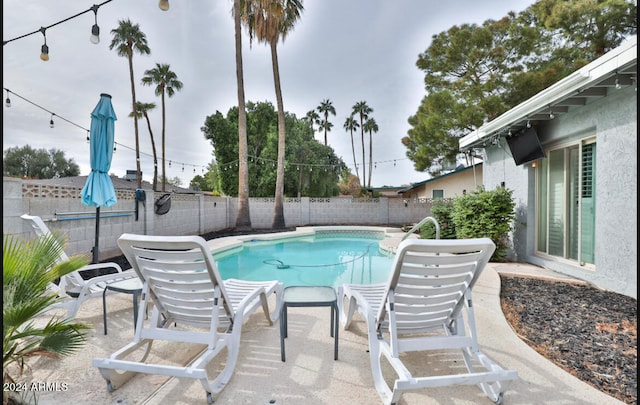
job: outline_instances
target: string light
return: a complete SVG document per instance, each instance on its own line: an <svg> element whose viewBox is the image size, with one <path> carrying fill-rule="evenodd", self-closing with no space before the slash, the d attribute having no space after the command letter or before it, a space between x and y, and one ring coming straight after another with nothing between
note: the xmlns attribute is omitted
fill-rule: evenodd
<svg viewBox="0 0 640 405"><path fill-rule="evenodd" d="M92 34L90 39L92 43L99 43L99 27L97 24L97 11L99 7L112 1L113 0L107 0L99 4L94 5L88 9L66 18L50 25L41 27L36 30L8 40L3 40L3 46L10 42L30 36L38 33L42 33L44 37L44 43L41 47L41 53L40 58L44 61L49 60L49 48L46 42L46 37L45 32L46 30L80 16L88 12L94 12L95 16L95 23L92 28Z"/></svg>
<svg viewBox="0 0 640 405"><path fill-rule="evenodd" d="M94 12L94 16L95 22L91 29L91 31L90 42L94 44L99 44L100 40L99 36L100 32L100 29L97 23L97 12L100 6L94 4L90 9Z"/></svg>
<svg viewBox="0 0 640 405"><path fill-rule="evenodd" d="M10 90L6 89L5 89L7 93L7 97L5 103L6 107L11 107L11 101L9 96L10 94Z"/></svg>
<svg viewBox="0 0 640 405"><path fill-rule="evenodd" d="M164 11L168 11L170 7L169 1L167 0L159 0L159 2L158 4L160 9Z"/></svg>
<svg viewBox="0 0 640 405"><path fill-rule="evenodd" d="M44 43L41 47L41 50L40 59L44 61L48 61L49 59L49 49L46 42L46 28L41 26L40 31L44 38Z"/></svg>
<svg viewBox="0 0 640 405"><path fill-rule="evenodd" d="M7 94L11 93L15 96L44 111L52 115L51 116L49 124L52 129L55 125L53 118L54 116L60 119L85 131L86 133L86 141L90 143L90 130L76 123L71 121L64 117L59 115L36 103L6 88L2 88L7 92ZM116 142L114 142L114 152L116 152L118 146L123 147L128 150L135 151L135 149L126 145ZM195 165L179 162L175 163L183 165L183 172L184 170L184 165L188 165L194 167L194 168L201 167L204 172L205 165ZM152 157L153 155L148 153L140 152L140 154L145 156ZM171 159L169 162L169 167L171 167L172 161Z"/></svg>

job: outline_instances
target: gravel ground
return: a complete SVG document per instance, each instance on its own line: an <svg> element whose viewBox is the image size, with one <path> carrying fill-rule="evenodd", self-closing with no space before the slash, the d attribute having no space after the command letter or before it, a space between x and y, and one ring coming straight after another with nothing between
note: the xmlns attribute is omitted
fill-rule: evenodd
<svg viewBox="0 0 640 405"><path fill-rule="evenodd" d="M507 320L521 339L538 352L568 372L601 391L627 404L637 404L637 299L588 286L520 277L501 276L501 305Z"/></svg>

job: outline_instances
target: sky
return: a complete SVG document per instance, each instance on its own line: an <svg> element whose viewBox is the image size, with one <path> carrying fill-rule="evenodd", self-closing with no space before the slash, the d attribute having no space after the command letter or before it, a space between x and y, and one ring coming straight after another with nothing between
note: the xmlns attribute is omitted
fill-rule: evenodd
<svg viewBox="0 0 640 405"><path fill-rule="evenodd" d="M131 117L131 88L127 59L109 48L112 38L111 32L121 20L130 19L146 36L151 55L134 54L133 63L137 102L156 102L157 108L149 113L160 162L161 128L161 99L154 94L154 87L140 84L145 70L167 63L183 84L182 90L166 98L166 178L179 177L185 188L194 176L204 174L208 164L214 160L213 147L200 130L208 116L220 111L224 116L237 102L234 32L231 0L200 1L172 0L168 11L160 10L155 0L113 0L97 9L97 22L100 27L100 43L92 44L89 40L95 14L91 11L57 24L102 2L91 0L3 0L3 42L55 24L45 31L50 58L46 63L39 58L43 37L40 32L6 43L3 47L3 88L10 90L11 108L3 107L3 149L27 146L61 150L80 167L81 176L90 173L89 145L86 140L91 121L90 115L103 93L110 94L117 119L115 126L115 148L110 173L123 178L128 170L136 170L134 125ZM374 110L371 114L380 128L373 136L373 187L406 185L430 179L428 173L416 171L401 140L411 127L406 120L415 114L425 93L423 83L424 73L415 66L418 56L430 46L432 37L456 25L481 24L488 19L500 19L510 11L521 12L535 2L530 0L457 0L445 2L430 0L306 0L301 18L285 40L277 45L284 109L300 118L328 98L337 112L328 119L334 125L327 137L336 154L355 172L350 135L343 127L355 104L363 100ZM267 45L256 42L250 45L247 33L242 30L245 101L276 103L270 52ZM139 120L139 139L143 180L151 182L153 174L153 155L146 120ZM363 164L359 132L354 134L358 165ZM365 133L366 165L369 159L368 137ZM324 133L316 133L316 139L324 143ZM52 112L55 128L49 127Z"/></svg>

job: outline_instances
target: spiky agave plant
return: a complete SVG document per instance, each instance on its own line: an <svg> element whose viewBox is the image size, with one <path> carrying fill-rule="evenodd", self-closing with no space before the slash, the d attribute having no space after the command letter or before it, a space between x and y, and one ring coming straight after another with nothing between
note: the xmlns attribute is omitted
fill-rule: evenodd
<svg viewBox="0 0 640 405"><path fill-rule="evenodd" d="M62 299L52 292L49 287L57 279L88 264L88 258L80 256L73 257L66 261L58 262L65 244L64 238L51 234L27 240L15 235L3 234L3 385L15 383L8 366L14 365L13 370L22 373L27 357L42 356L57 358L71 354L82 347L86 340L85 330L90 328L88 324L74 322L61 316L52 316L47 321L44 312ZM8 393L4 392L3 402L7 402Z"/></svg>

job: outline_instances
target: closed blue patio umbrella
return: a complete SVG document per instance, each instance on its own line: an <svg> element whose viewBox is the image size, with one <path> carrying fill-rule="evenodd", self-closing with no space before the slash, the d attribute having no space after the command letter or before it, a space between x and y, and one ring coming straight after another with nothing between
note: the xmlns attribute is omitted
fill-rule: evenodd
<svg viewBox="0 0 640 405"><path fill-rule="evenodd" d="M100 210L101 206L109 207L117 203L114 187L108 173L112 160L114 144L114 121L117 119L111 102L111 96L103 93L97 105L91 114L90 143L90 161L91 171L81 193L83 205L96 206L95 244L93 250L93 263L98 263L98 258Z"/></svg>

